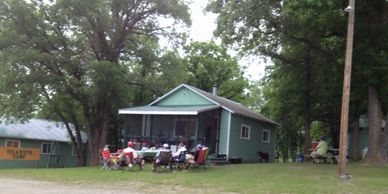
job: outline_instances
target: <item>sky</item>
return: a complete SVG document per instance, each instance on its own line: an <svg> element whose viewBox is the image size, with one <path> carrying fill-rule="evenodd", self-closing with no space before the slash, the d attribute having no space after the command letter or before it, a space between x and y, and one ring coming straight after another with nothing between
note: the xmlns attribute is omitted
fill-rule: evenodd
<svg viewBox="0 0 388 194"><path fill-rule="evenodd" d="M190 37L195 41L210 41L213 37L213 32L216 27L216 15L211 13L204 13L203 11L205 7L208 2L207 0L193 0L193 1L190 7L191 11L192 23ZM259 56L246 58L239 60L239 65L246 67L245 73L247 77L251 80L258 80L264 76L264 72L266 64L261 58ZM231 51L229 52L233 57L233 53L237 53L232 51Z"/></svg>

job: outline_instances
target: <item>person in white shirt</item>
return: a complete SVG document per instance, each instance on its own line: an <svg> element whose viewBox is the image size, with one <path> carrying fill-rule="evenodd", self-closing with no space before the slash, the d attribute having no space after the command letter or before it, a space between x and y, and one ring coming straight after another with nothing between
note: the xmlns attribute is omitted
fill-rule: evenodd
<svg viewBox="0 0 388 194"><path fill-rule="evenodd" d="M129 167L132 167L132 163L136 163L137 159L138 161L138 156L136 152L133 148L133 144L130 140L128 143L128 147L123 150L124 156L127 156L127 154L132 152L133 160L135 161L130 161L130 158L126 157L127 163Z"/></svg>
<svg viewBox="0 0 388 194"><path fill-rule="evenodd" d="M165 145L164 143L161 149L160 148L155 157L157 158L160 154L160 152L171 152L170 148L169 150L169 145L165 143Z"/></svg>
<svg viewBox="0 0 388 194"><path fill-rule="evenodd" d="M186 152L187 150L183 142L182 142L178 144L178 150L174 153L171 155L175 158L180 156L179 155L183 152Z"/></svg>
<svg viewBox="0 0 388 194"><path fill-rule="evenodd" d="M136 152L133 148L133 144L130 140L128 143L128 147L123 150L124 155L126 153L133 152L133 157L136 158L138 157Z"/></svg>

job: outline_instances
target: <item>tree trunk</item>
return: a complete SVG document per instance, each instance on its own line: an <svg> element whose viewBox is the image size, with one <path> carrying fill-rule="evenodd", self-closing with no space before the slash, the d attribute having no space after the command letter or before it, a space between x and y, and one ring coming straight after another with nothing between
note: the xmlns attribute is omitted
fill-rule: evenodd
<svg viewBox="0 0 388 194"><path fill-rule="evenodd" d="M388 163L388 110L387 108L385 119L385 125L384 130L381 137L380 151L381 159L383 163Z"/></svg>
<svg viewBox="0 0 388 194"><path fill-rule="evenodd" d="M304 146L304 155L308 155L310 153L311 143L310 133L311 123L311 109L310 105L311 101L311 66L309 57L308 55L305 59L304 69L305 73L304 88L304 118Z"/></svg>
<svg viewBox="0 0 388 194"><path fill-rule="evenodd" d="M89 133L88 141L88 145L89 165L97 165L99 162L99 158L100 152L103 146L100 145L103 143L107 143L105 142L100 142L100 136L102 129L100 128L96 128L93 130L94 131Z"/></svg>
<svg viewBox="0 0 388 194"><path fill-rule="evenodd" d="M380 152L379 148L381 135L381 106L376 89L372 86L369 86L368 89L368 144L368 151L366 156L364 159L364 163L368 163L373 164L382 162L381 161Z"/></svg>
<svg viewBox="0 0 388 194"><path fill-rule="evenodd" d="M353 135L352 140L353 138L352 152L352 156L353 160L359 160L360 156L360 139L359 122L359 116L356 116L355 120L354 121L352 127L353 125Z"/></svg>
<svg viewBox="0 0 388 194"><path fill-rule="evenodd" d="M332 138L332 142L331 143L334 148L339 148L339 130L340 132L339 126L340 128L339 122L334 122L336 123L332 123L330 129L330 133Z"/></svg>
<svg viewBox="0 0 388 194"><path fill-rule="evenodd" d="M88 146L89 164L92 165L97 165L99 162L100 149L102 149L107 143L107 139L108 123L108 119L102 119L104 120L98 122L98 127L89 129Z"/></svg>

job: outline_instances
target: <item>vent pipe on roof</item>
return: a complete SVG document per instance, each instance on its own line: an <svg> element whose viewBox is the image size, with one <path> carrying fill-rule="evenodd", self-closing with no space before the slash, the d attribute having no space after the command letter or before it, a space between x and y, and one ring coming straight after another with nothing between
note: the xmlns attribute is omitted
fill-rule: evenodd
<svg viewBox="0 0 388 194"><path fill-rule="evenodd" d="M215 95L217 95L217 87L215 86L213 86L212 90L212 94Z"/></svg>

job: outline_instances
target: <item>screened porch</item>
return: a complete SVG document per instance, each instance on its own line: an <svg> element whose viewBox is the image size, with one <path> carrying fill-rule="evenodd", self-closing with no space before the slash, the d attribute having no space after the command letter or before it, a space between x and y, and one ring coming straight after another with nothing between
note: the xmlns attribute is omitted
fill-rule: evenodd
<svg viewBox="0 0 388 194"><path fill-rule="evenodd" d="M173 147L181 142L185 143L187 148L190 149L197 144L204 144L209 147L210 153L218 153L219 130L220 126L220 108L200 112L195 115L187 114L166 114L169 112L154 114L122 114L125 119L125 124L123 132L124 142L130 141L138 142L136 148L140 150L142 146L149 146L153 145L158 146L162 145L163 143L167 143Z"/></svg>

